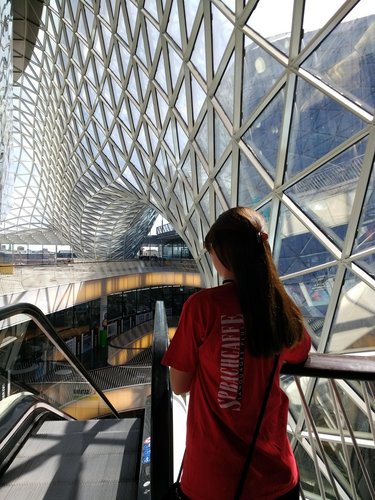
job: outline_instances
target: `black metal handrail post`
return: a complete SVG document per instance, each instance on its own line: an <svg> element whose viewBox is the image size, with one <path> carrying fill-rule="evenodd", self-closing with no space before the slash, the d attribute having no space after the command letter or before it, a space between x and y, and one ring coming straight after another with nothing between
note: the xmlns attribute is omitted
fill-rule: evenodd
<svg viewBox="0 0 375 500"><path fill-rule="evenodd" d="M173 481L173 425L172 402L172 392L170 387L169 374L169 369L161 364L162 358L167 348L169 341L167 320L164 303L157 300L155 310L154 337L153 342L151 398L151 496L152 500L159 500Z"/></svg>

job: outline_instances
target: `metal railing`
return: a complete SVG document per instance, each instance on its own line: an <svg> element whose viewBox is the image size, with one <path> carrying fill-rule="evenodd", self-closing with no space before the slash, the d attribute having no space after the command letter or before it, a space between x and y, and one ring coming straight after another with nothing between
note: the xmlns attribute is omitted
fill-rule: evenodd
<svg viewBox="0 0 375 500"><path fill-rule="evenodd" d="M283 365L281 381L290 401L290 412L289 425L290 437L300 470L302 497L311 499L369 500L375 498L374 480L375 472L375 357L322 354L312 353L304 365Z"/></svg>

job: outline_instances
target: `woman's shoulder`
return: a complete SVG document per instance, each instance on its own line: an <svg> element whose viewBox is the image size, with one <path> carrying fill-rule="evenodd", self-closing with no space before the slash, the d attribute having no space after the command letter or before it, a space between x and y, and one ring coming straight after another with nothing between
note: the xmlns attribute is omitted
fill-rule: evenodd
<svg viewBox="0 0 375 500"><path fill-rule="evenodd" d="M209 288L205 288L198 291L189 296L185 303L186 307L189 306L197 308L204 308L208 306L212 307L213 304L220 304L223 302L230 302L232 297L234 296L232 287L227 285L222 285Z"/></svg>

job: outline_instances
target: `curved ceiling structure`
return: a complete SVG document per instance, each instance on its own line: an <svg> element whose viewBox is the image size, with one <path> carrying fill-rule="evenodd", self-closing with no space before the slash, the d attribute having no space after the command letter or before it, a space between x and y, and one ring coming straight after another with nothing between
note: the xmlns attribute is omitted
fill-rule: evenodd
<svg viewBox="0 0 375 500"><path fill-rule="evenodd" d="M12 117L2 121L3 147L16 158L8 163L7 192L15 169L12 203L2 212L1 237L6 241L68 242L80 257L121 258L134 256L158 212L167 219L186 242L208 285L218 281L203 250L204 235L217 216L232 205L248 205L260 210L266 217L274 256L285 285L303 311L317 352L374 352L375 340L375 162L375 5L373 0L298 1L170 0L48 0L43 8L39 31L29 63L14 85ZM12 120L12 143L5 140L8 120Z"/></svg>

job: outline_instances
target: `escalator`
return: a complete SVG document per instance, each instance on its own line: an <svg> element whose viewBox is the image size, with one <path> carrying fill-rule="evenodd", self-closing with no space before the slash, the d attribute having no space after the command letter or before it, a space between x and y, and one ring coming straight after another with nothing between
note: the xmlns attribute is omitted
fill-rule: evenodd
<svg viewBox="0 0 375 500"><path fill-rule="evenodd" d="M168 373L160 364L162 353L157 350L166 348L167 330L160 331L160 320L156 314L152 359L152 374L147 384L142 377L142 383L125 389L138 393L136 398L127 400L128 394L117 387L104 392L97 382L70 351L56 333L53 327L39 309L29 304L20 304L0 309L0 500L17 499L21 500L122 499L158 499L171 481L172 461L170 392ZM155 459L160 462L160 455L162 459L153 473ZM26 319L32 323L31 329L24 324ZM162 334L162 346L157 339ZM157 384L151 384L151 378L156 380Z"/></svg>

